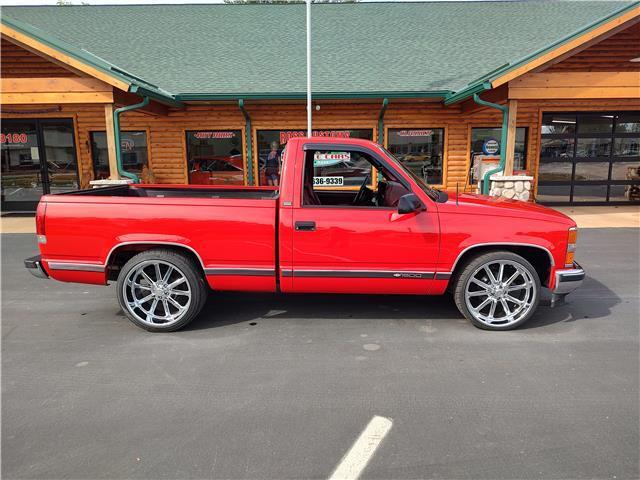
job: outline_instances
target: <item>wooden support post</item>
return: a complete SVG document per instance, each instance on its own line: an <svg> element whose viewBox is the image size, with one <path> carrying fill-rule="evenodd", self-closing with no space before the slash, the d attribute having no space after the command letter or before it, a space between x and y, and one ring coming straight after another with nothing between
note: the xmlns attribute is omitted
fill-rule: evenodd
<svg viewBox="0 0 640 480"><path fill-rule="evenodd" d="M115 180L120 179L118 172L116 156L116 152L115 133L113 117L114 106L113 104L105 105L106 142L107 146L110 175L109 179Z"/></svg>
<svg viewBox="0 0 640 480"><path fill-rule="evenodd" d="M504 173L505 176L509 176L513 175L515 155L516 129L517 109L517 100L508 100L508 124L506 148L506 159Z"/></svg>

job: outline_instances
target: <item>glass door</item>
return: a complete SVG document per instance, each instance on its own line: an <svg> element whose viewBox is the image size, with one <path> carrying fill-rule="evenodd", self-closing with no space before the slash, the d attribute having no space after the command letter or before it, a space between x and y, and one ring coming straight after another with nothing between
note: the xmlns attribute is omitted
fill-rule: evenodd
<svg viewBox="0 0 640 480"><path fill-rule="evenodd" d="M17 210L33 210L44 190L44 176L41 161L41 149L36 121L28 121L3 120L0 137L1 151L1 185L2 211Z"/></svg>
<svg viewBox="0 0 640 480"><path fill-rule="evenodd" d="M49 188L48 193L59 193L72 190L77 190L79 187L77 166L74 140L73 123L69 120L41 120L41 127L43 142L45 153L47 177L46 182Z"/></svg>
<svg viewBox="0 0 640 480"><path fill-rule="evenodd" d="M34 211L42 194L57 193L77 189L79 185L77 167L77 162L72 119L33 119L23 120L5 119L2 123L0 139L2 176L1 183L2 211Z"/></svg>
<svg viewBox="0 0 640 480"><path fill-rule="evenodd" d="M537 201L551 205L562 204L588 205L609 204L640 203L640 111L626 112L587 112L547 113L543 115L538 182Z"/></svg>

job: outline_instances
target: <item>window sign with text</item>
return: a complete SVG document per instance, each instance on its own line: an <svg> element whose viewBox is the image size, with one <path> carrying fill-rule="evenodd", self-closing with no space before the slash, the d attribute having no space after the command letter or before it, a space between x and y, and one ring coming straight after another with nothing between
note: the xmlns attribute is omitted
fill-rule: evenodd
<svg viewBox="0 0 640 480"><path fill-rule="evenodd" d="M242 135L240 130L220 131L210 130L186 131L187 141L187 159L189 174L189 183L193 184L214 185L243 185L245 168L243 152Z"/></svg>
<svg viewBox="0 0 640 480"><path fill-rule="evenodd" d="M419 128L417 129L388 129L388 150L409 169L428 183L436 185L443 183L444 128Z"/></svg>

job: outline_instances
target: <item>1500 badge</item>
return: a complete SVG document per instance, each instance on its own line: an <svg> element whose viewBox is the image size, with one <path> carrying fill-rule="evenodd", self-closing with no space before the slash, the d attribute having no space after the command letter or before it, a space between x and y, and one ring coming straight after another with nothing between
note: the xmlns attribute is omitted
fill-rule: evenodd
<svg viewBox="0 0 640 480"><path fill-rule="evenodd" d="M393 276L397 278L422 278L422 274L420 273L394 273L394 275Z"/></svg>

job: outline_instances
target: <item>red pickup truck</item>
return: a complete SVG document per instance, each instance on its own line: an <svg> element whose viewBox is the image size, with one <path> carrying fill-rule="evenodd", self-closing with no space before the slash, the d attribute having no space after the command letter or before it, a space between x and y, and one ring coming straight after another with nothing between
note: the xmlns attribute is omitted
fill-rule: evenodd
<svg viewBox="0 0 640 480"><path fill-rule="evenodd" d="M477 195L447 193L430 187L380 146L366 140L319 138L292 138L282 155L280 187L228 187L171 185L128 185L43 196L37 209L36 228L41 255L25 260L25 266L37 276L63 281L105 285L116 280L119 305L133 323L150 331L175 331L190 322L202 309L209 289L264 292L440 295L450 290L461 313L477 327L489 330L509 330L525 323L538 307L542 285L552 290L552 304L582 284L585 273L574 260L577 232L575 222L561 213L533 204Z"/></svg>

